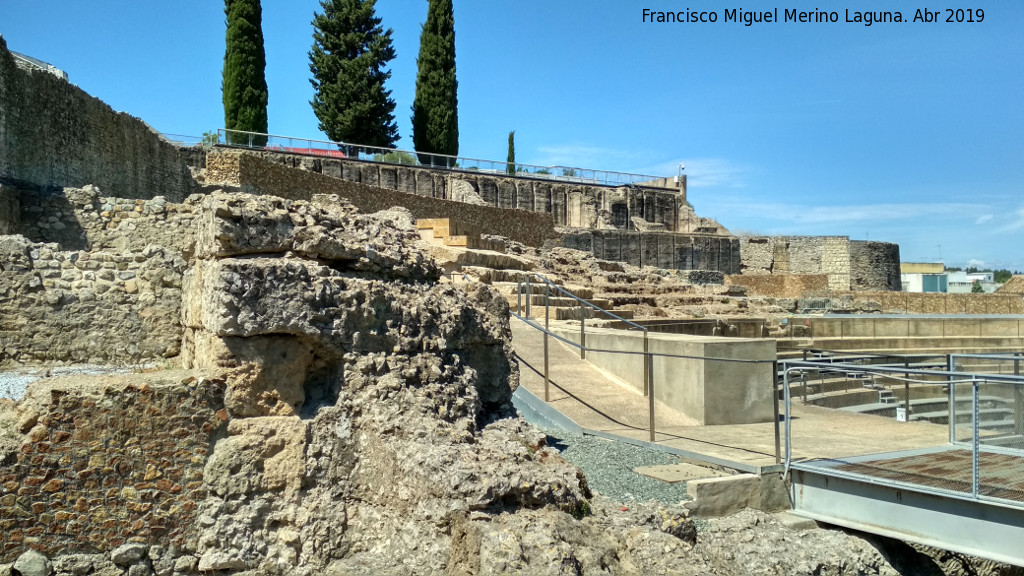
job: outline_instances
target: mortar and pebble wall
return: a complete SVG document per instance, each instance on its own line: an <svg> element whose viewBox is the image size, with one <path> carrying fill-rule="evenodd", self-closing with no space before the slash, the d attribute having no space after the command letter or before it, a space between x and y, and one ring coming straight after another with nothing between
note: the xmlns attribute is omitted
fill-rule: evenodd
<svg viewBox="0 0 1024 576"><path fill-rule="evenodd" d="M194 527L198 505L208 495L203 483L203 470L214 440L225 433L227 415L223 408L224 384L167 371L162 374L111 376L105 380L71 378L49 385L49 396L18 424L28 436L11 463L0 470L0 563L13 561L29 547L48 555L105 551L129 542L161 542L170 547L183 548Z"/></svg>

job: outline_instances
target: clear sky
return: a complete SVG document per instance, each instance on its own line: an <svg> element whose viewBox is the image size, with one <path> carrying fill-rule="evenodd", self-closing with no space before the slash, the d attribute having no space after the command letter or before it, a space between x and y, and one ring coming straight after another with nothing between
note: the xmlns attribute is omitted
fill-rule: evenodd
<svg viewBox="0 0 1024 576"><path fill-rule="evenodd" d="M960 4L985 10L983 22L947 22L946 6L934 4L939 22L846 23L847 11L900 11L907 21L927 3L901 0L683 0L455 0L461 155L504 160L508 131L515 130L517 159L523 163L566 165L671 176L685 162L691 202L699 214L715 218L736 233L830 235L897 242L904 261L944 261L950 265L978 264L1024 271L1024 1L1000 0ZM220 84L224 47L223 3L216 0L0 0L0 32L13 50L39 58L67 71L72 82L118 109L139 116L161 132L196 136L223 125ZM324 139L310 108L308 57L316 0L263 0L270 133ZM391 81L403 148L411 147L410 120L420 28L427 0L379 0L377 13L393 31L397 53ZM767 10L836 11L839 22L725 23L725 10ZM658 11L711 11L718 23L643 23L644 7Z"/></svg>

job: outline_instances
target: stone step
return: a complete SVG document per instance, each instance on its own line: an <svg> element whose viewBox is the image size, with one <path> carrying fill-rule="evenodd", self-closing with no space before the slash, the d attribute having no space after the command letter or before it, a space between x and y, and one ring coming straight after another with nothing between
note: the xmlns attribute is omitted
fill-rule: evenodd
<svg viewBox="0 0 1024 576"><path fill-rule="evenodd" d="M553 291L550 297L549 305L553 307L567 307L579 306L579 302L576 300L567 296L561 295L562 293ZM603 309L609 309L613 307L611 301L599 298L580 298L593 305ZM533 292L530 297L530 302L532 306L545 306L545 294ZM543 286L538 289L543 290Z"/></svg>

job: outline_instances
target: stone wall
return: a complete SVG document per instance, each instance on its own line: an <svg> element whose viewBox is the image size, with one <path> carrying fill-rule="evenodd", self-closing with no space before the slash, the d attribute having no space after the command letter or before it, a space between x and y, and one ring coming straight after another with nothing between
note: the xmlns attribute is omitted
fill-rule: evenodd
<svg viewBox="0 0 1024 576"><path fill-rule="evenodd" d="M49 187L96 185L113 195L129 198L150 198L163 195L170 200L180 201L193 191L194 182L176 147L163 139L144 122L127 114L115 112L107 105L66 81L46 72L27 72L16 66L4 40L0 38L0 178Z"/></svg>
<svg viewBox="0 0 1024 576"><path fill-rule="evenodd" d="M253 151L272 162L371 186L436 198L466 201L461 197L467 190L477 203L497 208L514 209L550 214L557 226L597 229L604 228L634 230L645 222L668 231L684 231L686 227L698 225L691 209L687 214L685 178L681 188L662 188L651 186L601 186L587 183L511 176L467 170L449 170L382 164L354 160L311 157L264 151Z"/></svg>
<svg viewBox="0 0 1024 576"><path fill-rule="evenodd" d="M187 262L176 252L157 246L129 252L63 251L55 243L30 243L20 236L1 236L0 244L0 315L4 320L0 327L0 365L49 362L112 363L130 364L178 355L182 334L179 317L182 278Z"/></svg>
<svg viewBox="0 0 1024 576"><path fill-rule="evenodd" d="M982 294L909 293L904 292L857 292L841 294L830 294L833 310L872 308L884 313L929 314L1024 314L1024 300L1018 295Z"/></svg>
<svg viewBox="0 0 1024 576"><path fill-rule="evenodd" d="M127 542L160 543L167 547L184 548L190 532L196 531L196 511L208 493L203 483L203 469L214 440L223 434L227 417L223 409L223 384L172 372L150 375L109 376L98 382L74 376L51 380L46 397L31 401L19 425L28 436L12 461L0 469L0 562L10 562L29 548L48 554L111 550Z"/></svg>
<svg viewBox="0 0 1024 576"><path fill-rule="evenodd" d="M221 152L207 155L207 181L238 187L246 193L271 195L294 200L308 200L317 194L337 194L365 213L372 213L398 206L408 209L415 218L454 218L464 224L532 246L540 246L545 240L557 237L551 215L521 210L510 210L455 201L433 196L434 192L420 194L388 190L371 185L342 180L309 171L296 170L249 153ZM388 167L359 163L369 172L386 173ZM434 182L434 176L428 171L421 171L415 180L426 186L426 175L432 175L428 182Z"/></svg>
<svg viewBox="0 0 1024 576"><path fill-rule="evenodd" d="M742 286L747 288L749 295L779 298L800 298L804 293L825 291L829 289L829 277L823 274L811 275L781 274L771 275L731 275L726 278L726 283L731 286Z"/></svg>
<svg viewBox="0 0 1024 576"><path fill-rule="evenodd" d="M668 269L689 270L712 270L735 275L740 272L740 247L738 238L701 234L689 234L662 232L629 232L613 230L577 231L565 233L558 244L567 248L589 252L599 259L624 262L638 266L654 266Z"/></svg>
<svg viewBox="0 0 1024 576"><path fill-rule="evenodd" d="M836 291L855 290L900 290L898 245L881 242L850 241L848 237L834 236L784 236L762 237L744 237L740 239L741 269L743 275L826 275L828 279L828 289Z"/></svg>
<svg viewBox="0 0 1024 576"><path fill-rule="evenodd" d="M193 215L194 206L202 197L194 196L185 203L171 203L161 196L147 200L107 196L97 187L88 185L83 188L48 189L22 188L17 192L20 199L20 225L16 231L35 242L56 243L64 250L75 249L98 250L139 251L151 245L163 246L187 257L194 250Z"/></svg>

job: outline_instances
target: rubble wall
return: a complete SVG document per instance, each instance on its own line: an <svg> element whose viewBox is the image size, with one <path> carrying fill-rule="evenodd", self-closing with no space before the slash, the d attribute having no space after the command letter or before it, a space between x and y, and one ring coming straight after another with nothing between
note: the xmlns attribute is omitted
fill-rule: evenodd
<svg viewBox="0 0 1024 576"><path fill-rule="evenodd" d="M0 182L0 235L13 234L18 233L20 226L20 203L17 189L12 186L6 186Z"/></svg>
<svg viewBox="0 0 1024 576"><path fill-rule="evenodd" d="M19 181L45 187L78 187L93 183L111 194L128 198L148 198L163 196L173 201L180 201L193 191L194 182L176 147L165 140L144 122L127 114L117 112L72 84L46 72L27 72L17 67L4 41L0 38L0 179Z"/></svg>
<svg viewBox="0 0 1024 576"><path fill-rule="evenodd" d="M740 271L740 247L738 238L698 234L686 234L662 232L629 232L614 230L604 230L594 231L578 230L564 234L558 244L567 248L589 252L599 259L624 262L638 266L654 266L667 269L690 270L710 270L737 275Z"/></svg>
<svg viewBox="0 0 1024 576"><path fill-rule="evenodd" d="M511 210L448 200L436 191L444 186L442 177L421 169L412 180L400 180L404 182L414 182L414 189L425 194L379 189L379 174L388 172L388 167L374 164L358 163L365 173L360 177L364 183L341 180L310 171L295 170L250 153L224 152L207 155L207 180L241 188L245 192L255 194L270 194L291 200L308 200L318 194L337 194L365 213L371 213L398 206L408 209L415 218L453 218L464 224L532 246L540 246L546 239L557 237L551 215L524 210ZM370 173L376 174L377 179L371 178ZM396 181L388 177L387 182Z"/></svg>
<svg viewBox="0 0 1024 576"><path fill-rule="evenodd" d="M112 376L92 385L80 378L62 378L50 384L48 394L32 406L20 425L28 435L11 463L0 468L0 562L11 562L30 547L47 555L110 550L130 541L183 548L195 524L198 507L208 494L203 484L203 469L214 440L223 433L226 417L223 407L223 384L163 372L159 375Z"/></svg>
<svg viewBox="0 0 1024 576"><path fill-rule="evenodd" d="M0 317L5 318L0 328L0 365L57 362L130 364L177 356L182 334L180 323L181 283L187 262L177 253L157 246L130 252L62 251L55 243L32 243L19 236L0 236Z"/></svg>
<svg viewBox="0 0 1024 576"><path fill-rule="evenodd" d="M850 292L845 294L832 294L833 300L851 300L855 302L876 302L881 312L888 313L929 314L1024 314L1024 300L1018 295L982 294L912 293L902 292Z"/></svg>

